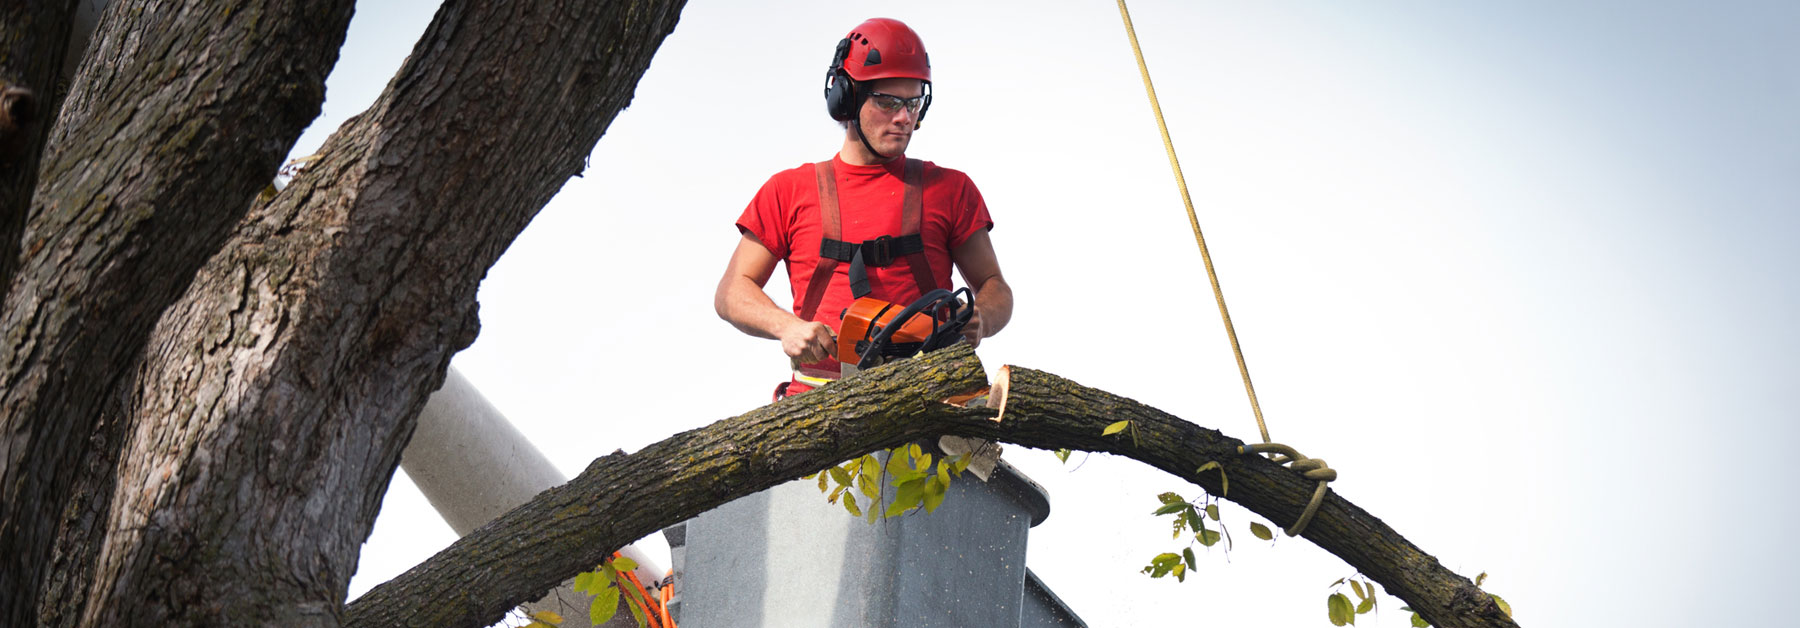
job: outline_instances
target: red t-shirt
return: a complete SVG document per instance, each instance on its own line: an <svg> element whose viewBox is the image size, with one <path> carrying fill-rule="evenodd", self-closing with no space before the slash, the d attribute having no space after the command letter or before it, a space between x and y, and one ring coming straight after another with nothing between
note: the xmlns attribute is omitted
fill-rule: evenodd
<svg viewBox="0 0 1800 628"><path fill-rule="evenodd" d="M761 188L736 223L740 231L753 234L773 255L786 263L796 315L818 261L822 234L815 166L811 163L775 174ZM923 162L923 199L920 232L931 271L939 287L951 287L951 251L980 230L992 228L993 223L980 193L966 174ZM867 166L850 165L834 156L833 167L837 180L842 241L856 243L886 235L900 236L904 192L903 159ZM867 266L872 297L903 305L910 303L921 295L907 257L902 257L884 267ZM838 330L841 313L852 301L848 275L849 263L838 264L813 319ZM821 365L836 370L835 360Z"/></svg>

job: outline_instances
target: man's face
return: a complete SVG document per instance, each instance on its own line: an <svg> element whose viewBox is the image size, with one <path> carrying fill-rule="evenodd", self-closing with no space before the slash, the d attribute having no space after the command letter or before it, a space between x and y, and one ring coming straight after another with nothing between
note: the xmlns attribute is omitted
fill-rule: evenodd
<svg viewBox="0 0 1800 628"><path fill-rule="evenodd" d="M918 119L918 102L910 101L925 93L922 81L915 79L894 78L877 80L866 85L871 95L864 100L860 113L860 122L863 133L870 145L883 155L896 156L905 152ZM897 99L905 103L890 111L882 105L893 107Z"/></svg>

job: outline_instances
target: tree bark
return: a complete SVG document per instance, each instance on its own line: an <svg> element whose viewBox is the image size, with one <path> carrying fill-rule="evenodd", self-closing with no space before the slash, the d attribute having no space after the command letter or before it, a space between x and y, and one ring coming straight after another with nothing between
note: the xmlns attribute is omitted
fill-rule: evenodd
<svg viewBox="0 0 1800 628"><path fill-rule="evenodd" d="M442 382L449 359L477 335L475 294L484 272L571 175L576 175L677 21L679 1L448 2L442 7L400 71L375 104L328 139L317 159L271 202L255 206L154 329L147 343L142 369L124 391L129 426L103 545L81 623L336 625L360 549L424 401ZM174 592L145 602L143 591Z"/></svg>
<svg viewBox="0 0 1800 628"><path fill-rule="evenodd" d="M858 454L900 444L923 434L922 425L942 425L945 414L981 420L986 411L955 408L940 401L952 395L980 388L986 382L980 363L966 347L875 370L877 376L852 378L703 428L678 434L630 455L616 454L597 459L573 481L548 491L464 537L432 559L364 594L348 608L348 626L480 627L498 621L507 610L544 594L549 588L595 566L621 546L741 496L752 494Z"/></svg>
<svg viewBox="0 0 1800 628"><path fill-rule="evenodd" d="M1259 455L1236 453L1243 442L1137 402L1042 372L1016 367L1003 367L995 389L1004 390L1002 411L996 423L982 426L987 437L1032 447L1103 452L1128 457L1173 474L1286 527L1297 520L1318 484ZM1454 573L1372 515L1330 490L1302 536L1349 563L1440 628L1517 626L1491 599L1468 579ZM1128 431L1102 437L1105 426L1120 420L1132 420L1135 438ZM1216 460L1230 483L1227 493L1216 470L1197 472L1198 467Z"/></svg>
<svg viewBox="0 0 1800 628"><path fill-rule="evenodd" d="M92 450L88 439L110 428L99 416L118 383L132 371L152 325L223 240L256 191L270 180L284 153L319 110L325 77L333 64L350 15L351 0L295 2L139 2L116 2L105 15L88 71L78 75L53 127L24 229L14 237L20 257L0 314L0 523L0 624L23 626L40 623L33 615L63 505L83 468L106 465L111 452Z"/></svg>
<svg viewBox="0 0 1800 628"><path fill-rule="evenodd" d="M495 520L403 575L370 591L350 606L347 622L353 626L484 626L498 619L506 610L595 565L620 546L719 505L871 451L942 434L984 437L1038 448L1069 448L1112 453L1148 463L1278 522L1293 522L1313 491L1314 483L1259 456L1237 454L1238 441L1136 402L1037 371L1005 367L995 388L1004 410L957 408L939 400L980 387L986 377L971 349L958 346L860 374L814 391L662 441L634 454L600 457L580 476ZM1516 626L1470 581L1447 570L1392 529L1335 494L1329 494L1303 536L1344 559L1442 628ZM1138 439L1124 433L1102 437L1105 426L1121 419L1134 421ZM1218 461L1231 480L1225 495L1217 471L1194 471L1208 461Z"/></svg>
<svg viewBox="0 0 1800 628"><path fill-rule="evenodd" d="M67 48L76 0L0 0L0 91L4 92L0 109L0 295L9 284L18 263L20 237L36 177L41 149L54 115L57 92L56 80Z"/></svg>

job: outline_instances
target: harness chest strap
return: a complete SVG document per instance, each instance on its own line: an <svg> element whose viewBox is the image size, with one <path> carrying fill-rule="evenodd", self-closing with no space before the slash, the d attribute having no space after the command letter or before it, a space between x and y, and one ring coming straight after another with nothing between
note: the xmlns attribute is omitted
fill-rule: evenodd
<svg viewBox="0 0 1800 628"><path fill-rule="evenodd" d="M840 260L851 262L849 272L853 295L859 298L869 292L865 265L885 266L902 257L906 258L921 293L935 289L936 285L924 249L920 229L922 218L922 161L907 158L904 165L902 180L904 188L900 236L885 236L860 243L842 242L842 228L835 174L832 159L814 164L818 189L822 236L819 260L809 281L799 315L802 320L812 320Z"/></svg>

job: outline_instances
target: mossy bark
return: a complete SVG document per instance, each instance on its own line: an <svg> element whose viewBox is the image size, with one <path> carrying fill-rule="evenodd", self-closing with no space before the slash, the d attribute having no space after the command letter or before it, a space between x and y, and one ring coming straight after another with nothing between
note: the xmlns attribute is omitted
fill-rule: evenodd
<svg viewBox="0 0 1800 628"><path fill-rule="evenodd" d="M989 436L1008 442L1049 449L1065 448L1112 453L1149 464L1241 505L1277 524L1288 526L1296 521L1318 484L1259 455L1236 453L1243 442L1126 398L1078 384L1049 373L1008 366L998 380L1005 381L1004 411ZM1302 536L1349 563L1440 628L1517 626L1496 604L1467 578L1454 573L1377 518L1330 490ZM1129 431L1102 437L1105 426L1121 420L1132 421L1135 437ZM1208 462L1218 462L1229 482L1228 493L1217 470L1196 471Z"/></svg>
<svg viewBox="0 0 1800 628"><path fill-rule="evenodd" d="M945 350L878 369L658 443L631 455L616 454L596 460L582 475L503 516L401 576L372 590L349 608L350 625L478 627L493 622L508 609L593 566L618 547L711 508L854 457L911 440L943 434L977 436L1039 448L1109 452L1155 466L1279 523L1295 520L1316 484L1259 456L1236 453L1242 442L1131 400L1037 371L1006 366L994 386L1003 410L957 408L937 401L981 385L981 364L964 344ZM1331 492L1303 536L1345 560L1443 628L1515 626L1487 596L1375 518ZM1136 431L1102 436L1105 426L1120 420L1132 420ZM1213 460L1223 467L1231 485L1226 495L1217 470L1195 471Z"/></svg>
<svg viewBox="0 0 1800 628"><path fill-rule="evenodd" d="M880 368L700 429L681 433L629 455L617 454L599 458L570 483L552 489L457 541L432 559L361 596L347 611L349 626L477 627L492 624L509 610L582 571L591 570L619 547L724 503L873 450L891 447L928 434L949 416L983 420L992 412L958 408L941 402L951 395L980 388L986 381L979 362L964 345Z"/></svg>

